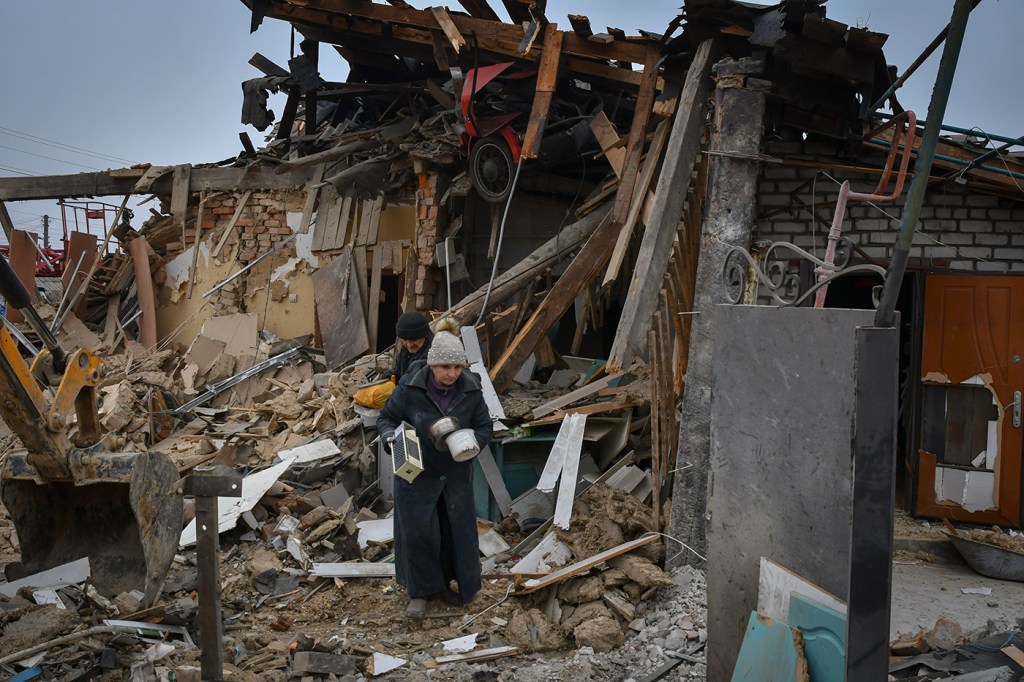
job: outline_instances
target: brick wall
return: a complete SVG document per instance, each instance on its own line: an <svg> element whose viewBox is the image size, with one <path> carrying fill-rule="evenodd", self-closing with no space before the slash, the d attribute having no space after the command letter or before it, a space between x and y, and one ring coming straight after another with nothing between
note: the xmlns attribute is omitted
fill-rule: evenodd
<svg viewBox="0 0 1024 682"><path fill-rule="evenodd" d="M971 192L953 181L928 189L909 257L932 260L935 266L982 273L1024 272L1024 190L1019 203L1006 198ZM789 241L821 257L824 253L840 182L850 180L852 191L869 192L875 189L879 176L829 167L819 168L764 163L758 192L758 217L753 235L754 240ZM886 264L894 245L910 183L909 177L897 203L875 207L861 202L849 203L842 231L868 256ZM812 160L838 165L855 166L857 162L836 158L836 147L800 142L768 143L765 153L771 156ZM812 221L810 211L812 202L823 221Z"/></svg>

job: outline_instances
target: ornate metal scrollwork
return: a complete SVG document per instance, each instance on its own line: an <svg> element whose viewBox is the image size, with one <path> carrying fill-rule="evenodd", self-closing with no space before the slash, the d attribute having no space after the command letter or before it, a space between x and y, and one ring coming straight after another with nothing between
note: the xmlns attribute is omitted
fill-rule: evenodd
<svg viewBox="0 0 1024 682"><path fill-rule="evenodd" d="M837 244L835 264L830 265L800 247L787 242L772 242L761 250L761 262L760 266L747 250L734 246L727 252L723 270L723 281L727 300L733 304L741 303L747 284L748 273L752 270L756 275L759 285L763 287L776 305L786 307L800 305L820 289L840 277L852 274L874 273L885 278L885 269L879 266L868 264L849 265L853 250L852 242L843 236ZM805 292L799 293L800 281L799 276L788 268L788 261L794 256L804 259L816 265L816 272L829 272L828 276L819 280ZM777 253L782 250L790 252L784 260ZM873 297L876 307L878 303L876 291Z"/></svg>

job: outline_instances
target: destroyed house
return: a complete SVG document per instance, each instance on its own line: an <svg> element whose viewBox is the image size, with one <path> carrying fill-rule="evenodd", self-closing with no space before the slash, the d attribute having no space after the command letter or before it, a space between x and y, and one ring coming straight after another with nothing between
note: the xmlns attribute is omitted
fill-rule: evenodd
<svg viewBox="0 0 1024 682"><path fill-rule="evenodd" d="M816 0L792 0L766 7L730 0L690 0L660 32L599 31L586 16L547 17L543 1L502 0L513 23L503 23L485 1L460 1L461 9L351 0L251 0L252 30L269 21L287 21L298 32L294 57L284 66L255 54L250 62L260 74L242 84L241 121L268 133L261 147L242 134L243 152L223 163L133 168L45 179L0 178L0 200L96 195L156 195L161 203L142 224L120 223L111 234L124 249L105 260L90 283L82 318L106 337L78 328L79 340L113 351L129 335L150 349L179 349L182 401L207 400L214 411L259 398L275 409L261 455L265 460L301 422L301 436L328 432L353 418L337 401L311 415L278 383L230 383L291 362L280 355L304 347L330 372L369 367L368 380L389 362L399 314L414 309L458 320L475 371L489 377L492 414L504 430L476 471L477 515L488 520L559 518L558 499L536 491L553 445L574 414L588 417L577 481L615 480L651 507L655 527L694 546L676 561L716 556L708 507L725 484L714 454L712 388L729 373L711 355L737 337L787 329L782 345L801 372L814 373L827 363L832 324L802 326L804 308L860 310L858 326L868 326L896 252L908 256L894 305L898 325L897 396L886 413L895 423L897 503L914 515L1013 528L1022 527L1020 308L1024 289L1024 165L1012 153L1013 138L943 125L909 244L897 242L924 137L926 112L905 112L883 51L887 36L833 21ZM764 329L720 309L721 304L788 309ZM823 440L793 450L823 460L850 447ZM317 69L327 59L347 61L345 82L325 82ZM377 471L386 498L387 461L363 463L363 484ZM36 259L32 247L14 234L11 258ZM308 397L315 382L307 368L293 373ZM269 93L288 95L282 112L267 108ZM814 397L793 406L813 418ZM769 365L772 354L743 360Z"/></svg>

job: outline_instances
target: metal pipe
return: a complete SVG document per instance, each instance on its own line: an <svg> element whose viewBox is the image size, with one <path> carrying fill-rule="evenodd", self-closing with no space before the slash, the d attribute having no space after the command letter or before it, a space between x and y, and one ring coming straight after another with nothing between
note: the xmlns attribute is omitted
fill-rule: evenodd
<svg viewBox="0 0 1024 682"><path fill-rule="evenodd" d="M928 111L924 134L918 152L918 160L906 203L893 254L887 270L880 302L875 317L875 327L892 327L896 303L906 268L915 229L926 192L936 146L960 52L973 0L956 0Z"/></svg>
<svg viewBox="0 0 1024 682"><path fill-rule="evenodd" d="M1020 144L1020 138L1014 138L1007 136L997 134L993 134L977 128L973 129L964 128L947 124L941 124L940 129L944 131L960 133L966 135L978 137L985 137L994 141ZM872 115L881 118L892 118L893 114L877 112ZM919 125L926 125L928 121L919 121Z"/></svg>
<svg viewBox="0 0 1024 682"><path fill-rule="evenodd" d="M886 100L896 92L904 83L930 56L947 37L952 21L951 21L933 40L918 57L904 72L896 81L891 84L884 94L879 97L877 101L868 108L868 112L874 112L881 108ZM980 3L981 0L973 0L972 7L967 11L969 12Z"/></svg>

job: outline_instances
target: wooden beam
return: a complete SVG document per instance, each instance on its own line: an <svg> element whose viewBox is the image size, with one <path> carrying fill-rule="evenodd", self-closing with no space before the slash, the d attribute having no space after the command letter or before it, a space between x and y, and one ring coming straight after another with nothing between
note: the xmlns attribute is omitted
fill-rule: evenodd
<svg viewBox="0 0 1024 682"><path fill-rule="evenodd" d="M621 377L619 375L606 375L600 379L539 406L532 411L532 415L533 419L539 419L577 401L595 394L606 387L613 381Z"/></svg>
<svg viewBox="0 0 1024 682"><path fill-rule="evenodd" d="M649 327L676 233L676 226L681 216L690 174L700 148L700 140L707 109L707 100L711 90L710 72L714 45L709 38L699 46L688 72L665 155L666 161L662 168L655 192L656 200L649 223L644 235L608 363L609 369L619 368L631 362L637 346L646 342L646 331Z"/></svg>
<svg viewBox="0 0 1024 682"><path fill-rule="evenodd" d="M375 245L371 250L372 259L370 289L367 303L368 307L367 328L369 349L371 353L377 352L378 342L378 326L382 273L382 262L383 248Z"/></svg>
<svg viewBox="0 0 1024 682"><path fill-rule="evenodd" d="M257 51L250 59L248 63L262 72L267 76L280 77L290 77L289 71L278 65L274 62Z"/></svg>
<svg viewBox="0 0 1024 682"><path fill-rule="evenodd" d="M450 43L456 54L460 53L461 49L466 43L461 33L452 20L445 7L432 7L428 9L435 19L438 26Z"/></svg>
<svg viewBox="0 0 1024 682"><path fill-rule="evenodd" d="M589 123L591 130L602 149L605 157L611 166L617 177L621 176L626 151L620 144L620 139L613 125L602 110L592 117Z"/></svg>
<svg viewBox="0 0 1024 682"><path fill-rule="evenodd" d="M458 0L460 5L474 18L492 21L500 21L499 17L490 6L486 0Z"/></svg>
<svg viewBox="0 0 1024 682"><path fill-rule="evenodd" d="M549 111L556 85L563 33L558 31L557 24L551 23L545 29L544 47L539 65L535 95L522 147L522 155L526 158L536 158L547 121Z"/></svg>
<svg viewBox="0 0 1024 682"><path fill-rule="evenodd" d="M0 201L0 225L7 240L8 244L11 244L12 234L14 229L14 225L4 201Z"/></svg>
<svg viewBox="0 0 1024 682"><path fill-rule="evenodd" d="M594 34L588 17L584 15L579 15L569 14L568 18L576 35L580 36L582 38L587 38Z"/></svg>
<svg viewBox="0 0 1024 682"><path fill-rule="evenodd" d="M453 316L465 322L475 321L480 313L486 296L489 309L499 305L522 291L524 287L548 268L562 260L587 240L601 224L607 213L607 207L595 211L568 226L525 258L496 278L488 298L486 285L462 299L450 312Z"/></svg>
<svg viewBox="0 0 1024 682"><path fill-rule="evenodd" d="M235 211L225 228L223 233L220 239L211 253L214 258L218 257L230 236L234 234L235 227L252 193L251 191L246 191L238 201ZM304 212L304 217L308 223L308 218ZM201 229L201 225L197 225L197 229Z"/></svg>
<svg viewBox="0 0 1024 682"><path fill-rule="evenodd" d="M172 189L172 174L166 174L156 180L144 191L136 191L135 186L142 173L120 175L118 170L66 175L19 177L0 177L0 200L16 201L78 197L123 196L127 194L169 194ZM309 176L310 172L276 175L270 167L250 167L246 168L192 168L190 181L191 191L233 191L288 189L301 186Z"/></svg>
<svg viewBox="0 0 1024 682"><path fill-rule="evenodd" d="M627 218L619 235L602 283L603 288L609 286L617 280L635 227L645 206L653 205L654 197L650 187L656 169L663 152L669 129L669 120L662 120L658 125L634 191L634 195ZM645 225L650 215L645 213L644 217Z"/></svg>
<svg viewBox="0 0 1024 682"><path fill-rule="evenodd" d="M552 326L562 317L583 287L588 285L607 262L627 213L635 176L646 133L646 128L654 97L654 84L657 74L658 47L650 47L645 61L644 80L638 95L627 150L624 177L630 179L625 184L621 183L610 217L595 232L570 264L525 326L510 344L492 370L492 382L500 393L504 391L527 358L547 335Z"/></svg>
<svg viewBox="0 0 1024 682"><path fill-rule="evenodd" d="M187 164L174 165L173 182L171 192L170 211L175 223L181 229L183 248L185 248L185 238L184 234L190 197L190 180L191 166Z"/></svg>

